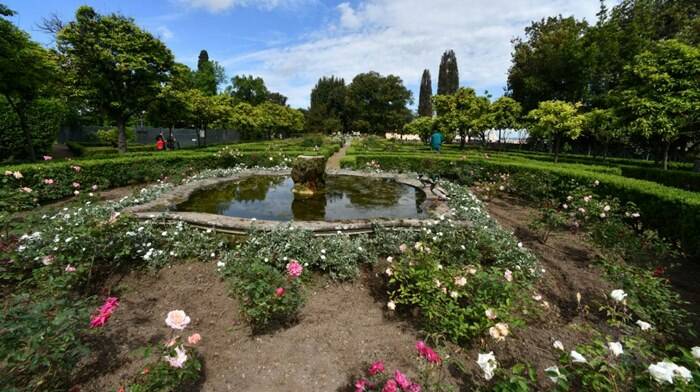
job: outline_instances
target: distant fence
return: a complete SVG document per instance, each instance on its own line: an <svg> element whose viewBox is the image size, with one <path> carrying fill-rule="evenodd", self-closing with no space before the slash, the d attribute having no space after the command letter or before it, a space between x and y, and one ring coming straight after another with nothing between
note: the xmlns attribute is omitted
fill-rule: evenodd
<svg viewBox="0 0 700 392"><path fill-rule="evenodd" d="M198 145L198 140L204 145L231 143L240 141L240 132L228 129L211 129L206 131L206 139L198 139L197 134L198 130L189 128L173 128L173 135L181 148L194 147ZM104 126L84 126L80 127L66 127L61 129L58 136L58 142L62 144L67 142L88 143L86 144L99 142L96 136L97 130L105 128ZM144 127L139 127L135 129L135 142L139 144L154 144L157 136L162 133L167 140L170 131L166 128Z"/></svg>

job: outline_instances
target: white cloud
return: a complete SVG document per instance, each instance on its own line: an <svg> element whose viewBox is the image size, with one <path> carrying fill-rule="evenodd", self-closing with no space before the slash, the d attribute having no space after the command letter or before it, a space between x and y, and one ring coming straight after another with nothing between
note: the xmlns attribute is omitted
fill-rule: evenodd
<svg viewBox="0 0 700 392"><path fill-rule="evenodd" d="M156 28L155 30L159 36L164 40L166 41L171 39L174 37L174 33L166 26L162 25L157 27Z"/></svg>
<svg viewBox="0 0 700 392"><path fill-rule="evenodd" d="M273 9L279 7L284 7L296 5L302 2L301 0L176 0L180 3L193 8L202 8L214 13L228 10L237 7L256 7L262 9Z"/></svg>
<svg viewBox="0 0 700 392"><path fill-rule="evenodd" d="M500 95L504 86L512 48L510 40L516 36L522 36L524 29L531 21L558 14L571 15L593 21L599 5L598 0L430 0L367 0L354 7L349 3L343 3L336 7L336 19L301 43L278 47L227 59L222 62L231 73L250 73L262 76L270 88L288 96L290 105L297 107L307 107L311 89L319 77L333 75L343 77L348 84L354 75L371 70L400 76L415 95L423 69L430 69L435 92L440 57L445 49L455 49L458 61L461 85L474 87L480 93L489 88L493 94ZM207 0L206 2L234 2L234 0ZM190 2L205 2L205 0L190 0Z"/></svg>

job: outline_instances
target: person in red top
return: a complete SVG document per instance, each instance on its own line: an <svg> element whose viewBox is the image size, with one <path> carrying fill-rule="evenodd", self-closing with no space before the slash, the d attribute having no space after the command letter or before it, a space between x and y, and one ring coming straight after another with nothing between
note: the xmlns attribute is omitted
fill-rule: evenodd
<svg viewBox="0 0 700 392"><path fill-rule="evenodd" d="M165 142L162 136L160 135L158 135L156 139L156 149L159 151L163 151L165 148Z"/></svg>

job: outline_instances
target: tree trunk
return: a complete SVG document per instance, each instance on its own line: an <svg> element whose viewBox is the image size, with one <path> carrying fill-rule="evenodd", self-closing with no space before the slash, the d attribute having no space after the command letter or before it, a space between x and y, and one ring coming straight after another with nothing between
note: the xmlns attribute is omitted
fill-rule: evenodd
<svg viewBox="0 0 700 392"><path fill-rule="evenodd" d="M607 141L604 145L604 159L607 159L609 150L609 144Z"/></svg>
<svg viewBox="0 0 700 392"><path fill-rule="evenodd" d="M554 162L557 163L558 163L559 152L560 144L560 138L559 136L555 136L554 139Z"/></svg>
<svg viewBox="0 0 700 392"><path fill-rule="evenodd" d="M127 151L127 145L125 125L126 121L123 119L118 119L117 121L118 135L118 149L119 153L126 153Z"/></svg>
<svg viewBox="0 0 700 392"><path fill-rule="evenodd" d="M460 140L460 149L464 149L465 147L465 141L466 135L464 134L462 134Z"/></svg>
<svg viewBox="0 0 700 392"><path fill-rule="evenodd" d="M664 170L668 170L668 159L670 147L671 142L666 142L664 146L664 157L663 166Z"/></svg>
<svg viewBox="0 0 700 392"><path fill-rule="evenodd" d="M10 99L10 97L6 95L6 99L17 115L20 123L20 129L22 130L25 141L25 146L28 158L32 162L36 161L36 155L32 139L31 131L28 126L24 112L24 108L20 108L20 106L27 107L23 104L18 105Z"/></svg>
<svg viewBox="0 0 700 392"><path fill-rule="evenodd" d="M591 156L592 148L592 143L593 142L589 141L588 146L587 156L589 157Z"/></svg>
<svg viewBox="0 0 700 392"><path fill-rule="evenodd" d="M498 142L500 145L502 138L502 132L499 128L498 133Z"/></svg>

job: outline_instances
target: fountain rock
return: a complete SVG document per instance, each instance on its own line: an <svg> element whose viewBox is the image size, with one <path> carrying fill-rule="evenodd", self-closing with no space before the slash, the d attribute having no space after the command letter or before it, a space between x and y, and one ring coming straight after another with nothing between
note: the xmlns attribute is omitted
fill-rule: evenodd
<svg viewBox="0 0 700 392"><path fill-rule="evenodd" d="M325 176L326 158L323 156L306 156L300 155L293 161L291 175L294 182L293 192L297 195L302 196L310 196L322 191L325 184Z"/></svg>

